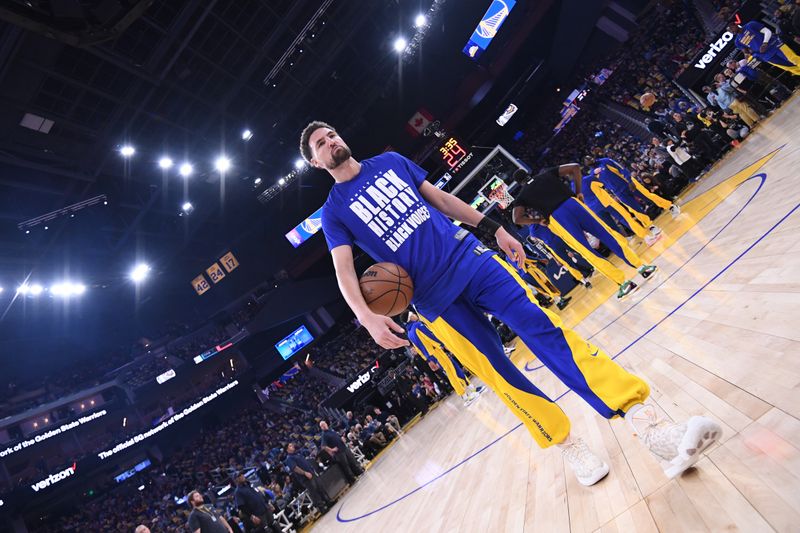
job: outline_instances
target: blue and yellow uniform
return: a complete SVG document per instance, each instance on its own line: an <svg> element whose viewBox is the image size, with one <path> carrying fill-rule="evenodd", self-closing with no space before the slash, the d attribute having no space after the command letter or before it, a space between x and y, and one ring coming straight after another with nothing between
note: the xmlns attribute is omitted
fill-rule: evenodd
<svg viewBox="0 0 800 533"><path fill-rule="evenodd" d="M538 224L533 224L527 227L527 233L530 238L539 240L544 246L550 254L559 264L565 268L576 281L580 281L584 278L584 274L576 267L576 261L566 253L567 245L546 226Z"/></svg>
<svg viewBox="0 0 800 533"><path fill-rule="evenodd" d="M397 263L413 278L415 289L412 301L430 330L457 358L489 387L523 423L540 446L547 447L564 441L570 430L569 420L557 404L534 385L505 355L499 336L484 314L496 316L515 331L522 340L553 373L604 417L622 416L631 407L644 401L650 392L647 384L611 360L606 353L563 326L559 317L540 308L531 292L513 268L427 202L419 191L428 173L411 161L395 153L388 152L360 162L360 171L352 179L334 185L323 208L322 225L329 249L358 245L376 260Z"/></svg>
<svg viewBox="0 0 800 533"><path fill-rule="evenodd" d="M440 340L422 323L418 321L411 321L406 327L408 339L415 350L424 360L434 362L442 368L451 385L458 395L464 395L469 382L461 366L456 359L450 356L446 351Z"/></svg>
<svg viewBox="0 0 800 533"><path fill-rule="evenodd" d="M550 299L555 300L561 296L561 292L551 281L543 271L539 268L540 260L530 257L526 257L524 264L524 268L519 271L528 276L534 281L534 285L538 288ZM523 274L523 280L525 277Z"/></svg>
<svg viewBox="0 0 800 533"><path fill-rule="evenodd" d="M635 198L634 194L630 189L630 184L634 187L637 195L651 202L662 209L668 209L672 207L671 201L653 193L637 180L633 178L630 172L620 164L609 158L600 158L596 160L597 167L592 172L599 180L605 184L612 193L630 208L646 216L641 206Z"/></svg>
<svg viewBox="0 0 800 533"><path fill-rule="evenodd" d="M652 224L652 220L645 214L635 210L618 201L606 188L593 172L582 178L582 190L584 197L584 203L598 215L603 211L609 210L634 234L643 239L649 236L649 228Z"/></svg>
<svg viewBox="0 0 800 533"><path fill-rule="evenodd" d="M735 38L735 46L761 61L766 62L789 72L794 75L800 75L800 57L765 25L757 21L750 21L742 26L741 31ZM766 43L765 51L761 51L762 46Z"/></svg>

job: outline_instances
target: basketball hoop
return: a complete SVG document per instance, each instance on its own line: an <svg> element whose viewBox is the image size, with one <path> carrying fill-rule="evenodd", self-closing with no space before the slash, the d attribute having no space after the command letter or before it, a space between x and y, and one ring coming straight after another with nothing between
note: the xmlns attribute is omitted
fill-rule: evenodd
<svg viewBox="0 0 800 533"><path fill-rule="evenodd" d="M496 204L502 209L506 209L514 202L514 197L509 193L507 184L502 179L495 175L479 190L479 194L485 198L490 202Z"/></svg>

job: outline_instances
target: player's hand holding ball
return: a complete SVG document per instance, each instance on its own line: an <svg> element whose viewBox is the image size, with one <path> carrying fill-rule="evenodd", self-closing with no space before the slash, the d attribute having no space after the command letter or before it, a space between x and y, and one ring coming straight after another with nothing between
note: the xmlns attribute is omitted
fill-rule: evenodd
<svg viewBox="0 0 800 533"><path fill-rule="evenodd" d="M382 262L369 267L360 277L359 284L362 295L370 311L368 315L359 318L359 320L378 344L384 348L391 349L408 346L408 341L392 333L404 333L404 329L390 318L399 314L406 310L413 296L413 283L407 272L397 264Z"/></svg>

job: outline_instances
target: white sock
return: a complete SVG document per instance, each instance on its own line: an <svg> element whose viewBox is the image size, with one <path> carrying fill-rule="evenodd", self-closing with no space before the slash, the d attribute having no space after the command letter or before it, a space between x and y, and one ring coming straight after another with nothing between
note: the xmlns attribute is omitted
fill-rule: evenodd
<svg viewBox="0 0 800 533"><path fill-rule="evenodd" d="M657 423L659 416L653 405L640 403L633 406L628 410L624 417L636 435L642 437L647 429Z"/></svg>

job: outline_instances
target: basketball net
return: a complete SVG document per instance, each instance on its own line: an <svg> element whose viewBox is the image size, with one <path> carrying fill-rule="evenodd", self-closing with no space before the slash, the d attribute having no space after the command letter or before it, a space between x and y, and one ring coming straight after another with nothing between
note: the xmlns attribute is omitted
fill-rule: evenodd
<svg viewBox="0 0 800 533"><path fill-rule="evenodd" d="M514 198L508 191L508 186L504 183L501 182L497 187L489 192L488 199L498 204L501 209L505 209L513 203Z"/></svg>

